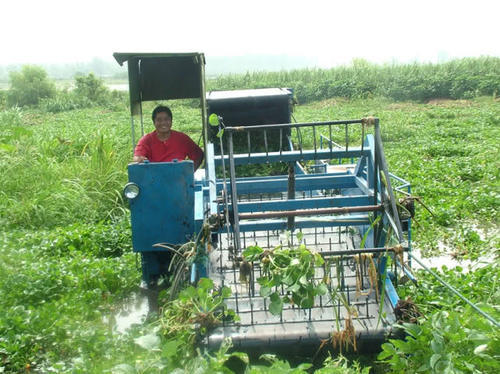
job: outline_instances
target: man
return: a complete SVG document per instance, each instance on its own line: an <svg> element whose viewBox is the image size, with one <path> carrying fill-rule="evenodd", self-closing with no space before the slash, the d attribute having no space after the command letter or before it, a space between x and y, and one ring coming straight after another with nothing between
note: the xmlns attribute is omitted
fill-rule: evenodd
<svg viewBox="0 0 500 374"><path fill-rule="evenodd" d="M171 129L173 116L171 110L166 106L157 106L152 113L152 119L156 130L147 134L140 139L135 149L133 160L135 162L142 162L146 160L153 162L168 162L176 159L180 161L189 158L194 162L194 171L198 168L203 160L203 150L185 134Z"/></svg>
<svg viewBox="0 0 500 374"><path fill-rule="evenodd" d="M155 127L155 131L147 134L140 139L134 151L133 161L139 163L147 160L151 162L169 162L175 159L181 161L187 158L191 159L194 163L194 171L198 168L203 160L203 151L191 138L184 133L172 130L172 113L169 107L163 106L158 106L153 110L152 117L153 123ZM168 275L168 269L171 259L171 252L167 251L150 251L141 253L143 269L144 274L144 268L154 269L150 279L144 279L148 283L148 287L153 287L157 286L157 279L159 274Z"/></svg>

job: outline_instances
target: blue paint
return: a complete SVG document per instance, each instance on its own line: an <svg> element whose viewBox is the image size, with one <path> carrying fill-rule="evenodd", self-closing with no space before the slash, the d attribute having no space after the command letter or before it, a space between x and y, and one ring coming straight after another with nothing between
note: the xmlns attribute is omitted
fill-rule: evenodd
<svg viewBox="0 0 500 374"><path fill-rule="evenodd" d="M390 271L386 272L387 260L387 256L383 255L384 256L379 257L378 264L378 272L382 281L385 273L385 281L383 285L383 288L385 291L393 308L395 308L399 299L399 298L391 280Z"/></svg>
<svg viewBox="0 0 500 374"><path fill-rule="evenodd" d="M362 151L361 151L360 147L354 147L348 150L323 150L319 149L315 151L311 150L278 152L260 153L254 153L249 156L248 154L234 154L234 161L235 165L257 164L261 164L277 162L292 162L304 160L316 160L338 158L351 158L370 155L370 149L366 148ZM215 156L215 165L219 167L222 163L221 156ZM229 161L228 156L224 156L226 165Z"/></svg>
<svg viewBox="0 0 500 374"><path fill-rule="evenodd" d="M178 162L137 164L132 164L128 166L129 181L138 184L140 192L137 198L130 200L133 246L134 252L156 251L152 244L161 243L180 244L190 240L195 230L194 221L194 192L193 161Z"/></svg>
<svg viewBox="0 0 500 374"><path fill-rule="evenodd" d="M355 176L351 175L314 174L312 175L296 175L295 187L296 191L305 191L327 189L332 189L356 187ZM248 180L237 180L237 188L238 194L249 194L269 193L286 192L288 184L288 176L282 176L277 178L272 178L262 177L258 179ZM222 182L218 181L217 186L218 191L222 190ZM230 186L227 182L227 189L230 190Z"/></svg>
<svg viewBox="0 0 500 374"><path fill-rule="evenodd" d="M385 291L393 308L395 308L399 300L399 298L397 293L391 281L389 276L387 276L385 280Z"/></svg>
<svg viewBox="0 0 500 374"><path fill-rule="evenodd" d="M295 226L296 229L314 228L321 227L336 227L353 226L365 224L369 224L368 214L351 214L350 215L338 216L318 216L313 219L305 217L296 217ZM240 221L240 232L247 232L273 230L287 230L287 218L283 219L250 221ZM219 230L220 234L226 232L227 228L224 227ZM229 231L232 231L231 226Z"/></svg>
<svg viewBox="0 0 500 374"><path fill-rule="evenodd" d="M302 209L317 209L321 208L344 207L361 206L370 204L369 198L365 196L351 196L347 197L319 198L312 199L290 200L256 201L258 202L242 202L238 203L238 209L239 213L271 211L282 211Z"/></svg>

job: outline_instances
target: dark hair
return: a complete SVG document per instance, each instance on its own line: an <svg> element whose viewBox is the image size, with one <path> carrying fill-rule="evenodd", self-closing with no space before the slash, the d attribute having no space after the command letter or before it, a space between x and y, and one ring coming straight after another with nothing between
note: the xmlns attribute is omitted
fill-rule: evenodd
<svg viewBox="0 0 500 374"><path fill-rule="evenodd" d="M173 119L172 112L170 108L166 106L160 105L155 108L152 113L152 119L154 123L154 121L158 113L163 112L167 113L171 119Z"/></svg>

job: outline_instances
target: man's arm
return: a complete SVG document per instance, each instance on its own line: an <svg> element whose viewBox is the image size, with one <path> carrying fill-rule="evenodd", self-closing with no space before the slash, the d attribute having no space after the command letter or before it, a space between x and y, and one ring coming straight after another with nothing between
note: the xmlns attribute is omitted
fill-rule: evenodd
<svg viewBox="0 0 500 374"><path fill-rule="evenodd" d="M202 162L204 158L204 154L202 149L195 143L191 140L192 146L192 148L188 156L194 163L194 172L198 169Z"/></svg>
<svg viewBox="0 0 500 374"><path fill-rule="evenodd" d="M193 160L194 164L194 171L196 171L198 169L202 162L204 158L203 152L201 152L201 157L197 158L199 159Z"/></svg>
<svg viewBox="0 0 500 374"><path fill-rule="evenodd" d="M194 172L198 169L202 162L204 158L204 153L202 149L187 135L182 133L184 140L185 148L187 152L187 157L194 162Z"/></svg>
<svg viewBox="0 0 500 374"><path fill-rule="evenodd" d="M133 162L140 163L150 159L146 156L151 154L149 143L147 140L147 135L146 135L141 138L136 146L134 151Z"/></svg>
<svg viewBox="0 0 500 374"><path fill-rule="evenodd" d="M134 155L133 160L133 162L138 163L145 162L143 161L148 160L147 157L138 155Z"/></svg>

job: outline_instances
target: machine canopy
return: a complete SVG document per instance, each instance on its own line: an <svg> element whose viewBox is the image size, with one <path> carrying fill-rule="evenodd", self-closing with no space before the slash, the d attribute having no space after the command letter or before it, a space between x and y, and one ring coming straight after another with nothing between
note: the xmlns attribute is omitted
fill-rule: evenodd
<svg viewBox="0 0 500 374"><path fill-rule="evenodd" d="M203 53L114 53L113 55L117 62L121 65L126 61L128 65L129 91L131 107L131 114L136 115L140 113L140 103L144 101L195 98L204 98L204 72L205 58Z"/></svg>

